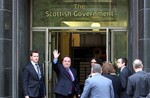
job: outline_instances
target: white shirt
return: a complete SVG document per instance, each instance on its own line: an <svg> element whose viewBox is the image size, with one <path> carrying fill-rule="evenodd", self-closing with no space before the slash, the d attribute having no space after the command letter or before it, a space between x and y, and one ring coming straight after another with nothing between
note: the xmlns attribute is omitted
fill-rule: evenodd
<svg viewBox="0 0 150 98"><path fill-rule="evenodd" d="M120 71L121 73L122 71L126 66L123 66Z"/></svg>
<svg viewBox="0 0 150 98"><path fill-rule="evenodd" d="M38 63L34 63L32 60L31 62L32 64L37 73L38 73L37 67L38 66L34 65Z"/></svg>

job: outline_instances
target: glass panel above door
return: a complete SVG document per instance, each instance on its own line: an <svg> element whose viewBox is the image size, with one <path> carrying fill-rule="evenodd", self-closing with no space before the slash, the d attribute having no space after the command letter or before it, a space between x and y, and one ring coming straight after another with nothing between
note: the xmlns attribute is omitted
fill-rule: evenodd
<svg viewBox="0 0 150 98"><path fill-rule="evenodd" d="M39 57L40 55L39 59L40 57L39 61L40 63L44 63L42 62L45 61L45 31L33 31L32 33L32 37L31 42L30 42L32 46L31 47L32 50L38 50L40 54Z"/></svg>
<svg viewBox="0 0 150 98"><path fill-rule="evenodd" d="M94 23L98 23L99 25L97 26L102 27L127 27L128 13L128 0L33 0L32 3L32 26L35 27L92 27L90 26Z"/></svg>
<svg viewBox="0 0 150 98"><path fill-rule="evenodd" d="M114 62L118 59L118 58L123 57L127 58L127 42L128 44L127 39L127 31L112 30L111 33L112 37L111 35L111 50L112 48L111 53L111 61Z"/></svg>

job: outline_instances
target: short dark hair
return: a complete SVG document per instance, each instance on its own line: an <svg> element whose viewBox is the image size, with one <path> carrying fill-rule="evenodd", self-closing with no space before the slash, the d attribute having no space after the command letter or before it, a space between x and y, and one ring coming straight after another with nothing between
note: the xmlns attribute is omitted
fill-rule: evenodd
<svg viewBox="0 0 150 98"><path fill-rule="evenodd" d="M124 62L126 67L127 63L127 58L120 58L122 61L123 64Z"/></svg>
<svg viewBox="0 0 150 98"><path fill-rule="evenodd" d="M30 52L30 56L34 55L32 54L35 53L40 53L36 50L31 50Z"/></svg>
<svg viewBox="0 0 150 98"><path fill-rule="evenodd" d="M96 62L96 63L101 65L102 66L103 61L101 61L103 60L97 57L94 57L89 61L92 62L90 61L94 59Z"/></svg>

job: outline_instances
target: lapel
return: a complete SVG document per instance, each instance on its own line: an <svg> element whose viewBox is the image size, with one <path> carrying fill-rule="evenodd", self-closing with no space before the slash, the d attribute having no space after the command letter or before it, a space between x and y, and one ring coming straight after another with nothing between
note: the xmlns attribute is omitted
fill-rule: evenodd
<svg viewBox="0 0 150 98"><path fill-rule="evenodd" d="M41 74L41 80L43 77L43 69L41 64L39 64L39 66Z"/></svg>
<svg viewBox="0 0 150 98"><path fill-rule="evenodd" d="M66 69L63 67L63 72L68 78L69 79L71 80L70 76ZM70 69L73 75L74 77L74 74L72 70L71 69L70 67ZM62 64L62 66L63 66L63 65Z"/></svg>
<svg viewBox="0 0 150 98"><path fill-rule="evenodd" d="M39 64L39 66L41 74L43 73L42 65Z"/></svg>
<svg viewBox="0 0 150 98"><path fill-rule="evenodd" d="M73 76L75 80L75 73L73 69L73 68L70 67L70 69L73 75Z"/></svg>
<svg viewBox="0 0 150 98"><path fill-rule="evenodd" d="M30 61L29 67L31 68L29 68L33 76L37 79L39 79L38 76L38 75L32 63ZM40 67L40 69L41 69L41 68Z"/></svg>

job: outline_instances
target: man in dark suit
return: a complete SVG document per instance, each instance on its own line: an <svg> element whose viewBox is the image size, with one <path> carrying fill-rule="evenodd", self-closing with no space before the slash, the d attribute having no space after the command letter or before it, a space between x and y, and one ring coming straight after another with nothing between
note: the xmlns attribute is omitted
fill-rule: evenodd
<svg viewBox="0 0 150 98"><path fill-rule="evenodd" d="M126 92L127 86L127 82L128 78L131 74L131 72L127 66L127 59L125 58L119 58L117 61L117 67L120 68L120 72L119 75L121 82L121 93L120 98L129 98L129 97Z"/></svg>
<svg viewBox="0 0 150 98"><path fill-rule="evenodd" d="M149 89L148 91L149 87L145 81L146 84L144 84L144 81L142 84L142 79L143 81L144 77L148 75L145 71L141 70L143 69L143 65L141 60L137 59L135 60L134 60L133 64L133 68L135 72L135 74L131 75L128 79L127 90L127 94L133 98L146 98L147 95L149 91ZM147 86L145 88L147 89L142 89L142 87L143 85ZM141 92L144 92L145 95L140 95Z"/></svg>
<svg viewBox="0 0 150 98"><path fill-rule="evenodd" d="M53 68L57 75L58 81L54 90L55 95L56 93L56 98L73 98L74 94L76 93L79 98L80 96L80 89L78 80L76 71L71 66L71 58L69 57L64 57L62 63L63 64L58 63L58 58L60 54L59 52L58 54L58 50L54 50L53 53L54 57L53 62Z"/></svg>
<svg viewBox="0 0 150 98"><path fill-rule="evenodd" d="M30 56L30 62L26 65L24 66L22 76L23 90L23 94L25 98L46 98L46 91L44 79L43 73L43 69L41 65L39 64L38 63L39 59L39 55L38 51L34 50L35 51L31 51Z"/></svg>

